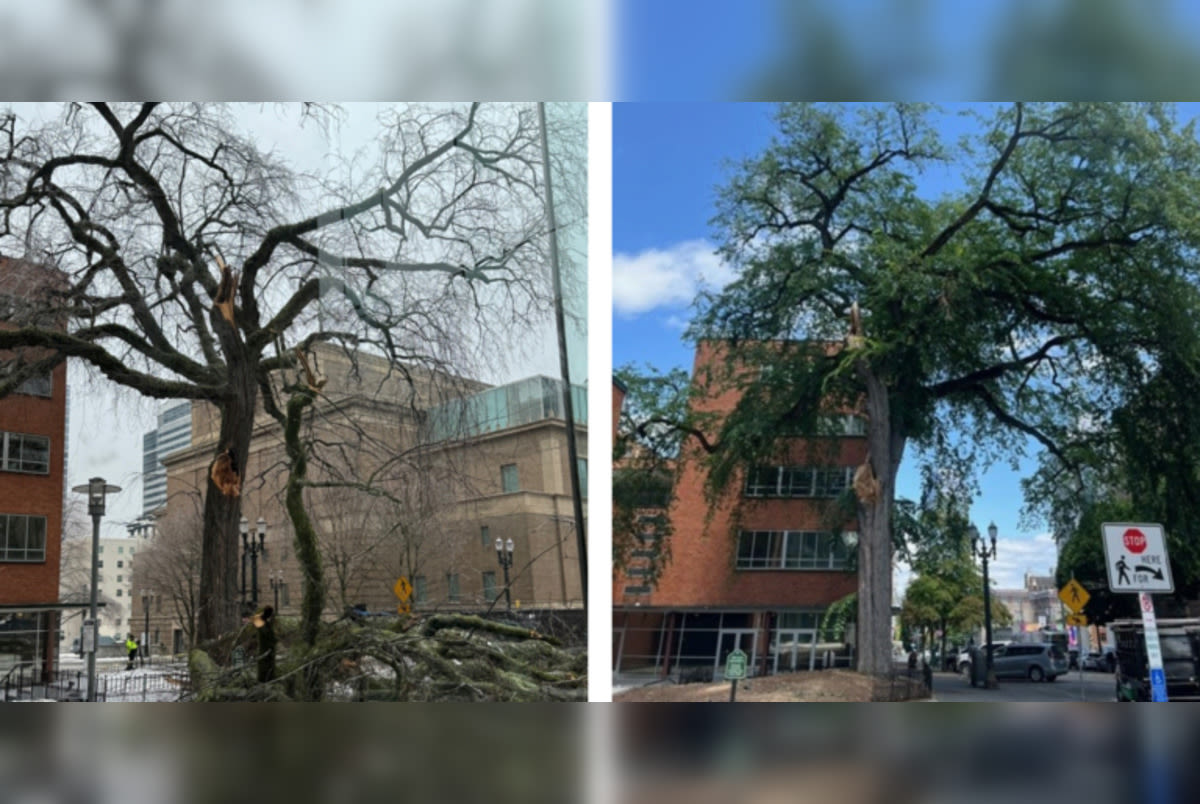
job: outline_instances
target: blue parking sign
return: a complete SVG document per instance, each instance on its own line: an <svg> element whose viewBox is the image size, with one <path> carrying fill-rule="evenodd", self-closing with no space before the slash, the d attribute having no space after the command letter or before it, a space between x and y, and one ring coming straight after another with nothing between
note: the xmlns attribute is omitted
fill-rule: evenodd
<svg viewBox="0 0 1200 804"><path fill-rule="evenodd" d="M1150 677L1152 698L1152 702L1167 702L1168 700L1165 673L1162 668L1152 668L1150 672Z"/></svg>

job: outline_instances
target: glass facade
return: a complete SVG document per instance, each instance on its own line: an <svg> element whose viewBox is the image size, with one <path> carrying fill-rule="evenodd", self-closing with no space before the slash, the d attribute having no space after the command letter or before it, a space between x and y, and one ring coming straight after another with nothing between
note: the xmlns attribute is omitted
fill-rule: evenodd
<svg viewBox="0 0 1200 804"><path fill-rule="evenodd" d="M561 381L543 376L537 376L486 390L467 398L452 400L429 410L428 428L428 442L435 442L478 436L548 419L565 419ZM577 424L586 425L588 416L586 387L579 385L571 385L574 418Z"/></svg>

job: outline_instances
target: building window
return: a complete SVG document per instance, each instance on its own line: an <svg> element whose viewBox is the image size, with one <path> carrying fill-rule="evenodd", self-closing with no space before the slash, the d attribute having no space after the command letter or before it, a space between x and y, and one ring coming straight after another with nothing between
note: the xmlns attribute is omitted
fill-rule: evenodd
<svg viewBox="0 0 1200 804"><path fill-rule="evenodd" d="M290 595L289 584L283 583L280 588L281 598L281 606L286 606L290 605Z"/></svg>
<svg viewBox="0 0 1200 804"><path fill-rule="evenodd" d="M123 568L124 564L123 560L118 560L117 563L117 568Z"/></svg>
<svg viewBox="0 0 1200 804"><path fill-rule="evenodd" d="M483 595L485 602L490 603L494 602L498 596L498 592L496 582L496 573L493 571L484 571L482 575Z"/></svg>
<svg viewBox="0 0 1200 804"><path fill-rule="evenodd" d="M865 418L852 414L836 414L834 415L823 415L818 418L818 434L823 436L844 437L862 437L866 435L867 425Z"/></svg>
<svg viewBox="0 0 1200 804"><path fill-rule="evenodd" d="M124 546L119 546L118 548L118 552L119 554L123 554L124 552Z"/></svg>
<svg viewBox="0 0 1200 804"><path fill-rule="evenodd" d="M518 471L516 464L509 464L501 466L502 482L502 491L505 493L512 493L519 490Z"/></svg>
<svg viewBox="0 0 1200 804"><path fill-rule="evenodd" d="M587 460L580 457L577 461L577 466L579 477L581 498L586 499L588 495L588 475Z"/></svg>
<svg viewBox="0 0 1200 804"><path fill-rule="evenodd" d="M826 468L795 466L777 466L773 467L753 467L747 473L744 489L745 497L826 498L840 496L852 483L854 467L832 467Z"/></svg>
<svg viewBox="0 0 1200 804"><path fill-rule="evenodd" d="M427 601L427 586L425 576L421 575L416 575L413 582L415 603L422 604Z"/></svg>
<svg viewBox="0 0 1200 804"><path fill-rule="evenodd" d="M49 372L26 380L16 389L15 393L45 397L51 397L53 389L52 376Z"/></svg>
<svg viewBox="0 0 1200 804"><path fill-rule="evenodd" d="M0 514L0 562L44 562L45 558L47 521L45 517L35 516Z"/></svg>
<svg viewBox="0 0 1200 804"><path fill-rule="evenodd" d="M491 546L490 531L490 527L485 525L480 527L481 537L481 547L487 548Z"/></svg>
<svg viewBox="0 0 1200 804"><path fill-rule="evenodd" d="M123 595L123 590L119 587L116 591L116 596L118 597L122 597Z"/></svg>
<svg viewBox="0 0 1200 804"><path fill-rule="evenodd" d="M455 573L447 573L446 577L447 589L447 597L450 602L458 602L460 599L459 575Z"/></svg>
<svg viewBox="0 0 1200 804"><path fill-rule="evenodd" d="M103 568L104 564L103 560L98 558L97 563L97 567L99 568Z"/></svg>
<svg viewBox="0 0 1200 804"><path fill-rule="evenodd" d="M119 584L123 581L123 576L120 574L118 574L116 579Z"/></svg>
<svg viewBox="0 0 1200 804"><path fill-rule="evenodd" d="M0 434L0 468L7 471L38 474L49 474L50 441L49 437L5 432Z"/></svg>
<svg viewBox="0 0 1200 804"><path fill-rule="evenodd" d="M845 570L848 565L850 551L846 544L853 539L851 534L835 534L827 532L801 531L742 531L739 535L736 568L740 570Z"/></svg>
<svg viewBox="0 0 1200 804"><path fill-rule="evenodd" d="M157 606L157 613L161 614L163 610L163 597L164 597L161 593L156 596Z"/></svg>

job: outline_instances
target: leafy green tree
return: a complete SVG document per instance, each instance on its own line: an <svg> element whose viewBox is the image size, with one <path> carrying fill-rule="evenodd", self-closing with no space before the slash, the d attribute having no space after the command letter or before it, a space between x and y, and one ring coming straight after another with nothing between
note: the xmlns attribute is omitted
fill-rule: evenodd
<svg viewBox="0 0 1200 804"><path fill-rule="evenodd" d="M736 409L697 441L714 501L736 488L745 467L775 458L796 435L815 434L819 412L832 406L852 406L866 416L869 457L863 468L868 493L858 499L860 671L883 672L889 667L893 505L896 475L910 442L936 455L962 437L976 462L1019 453L1031 439L1069 465L1080 420L1102 418L1143 382L1148 358L1179 348L1162 337L1164 320L1187 326L1197 233L1194 199L1200 190L1200 146L1190 125L1181 127L1166 105L1073 103L996 106L957 144L942 141L935 110L915 103L856 108L788 103L777 111L777 135L764 152L738 165L722 190L715 222L721 254L737 272L731 285L700 298L690 337L724 344L725 363L705 376L706 393L740 392ZM924 191L918 178L928 170L944 178L940 195Z"/></svg>

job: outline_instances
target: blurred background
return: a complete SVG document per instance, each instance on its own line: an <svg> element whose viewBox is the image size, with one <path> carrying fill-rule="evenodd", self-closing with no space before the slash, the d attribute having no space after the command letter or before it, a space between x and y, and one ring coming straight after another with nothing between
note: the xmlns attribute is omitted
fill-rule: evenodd
<svg viewBox="0 0 1200 804"><path fill-rule="evenodd" d="M736 4L714 0L579 0L444 0L435 4L409 0L326 0L188 3L184 0L3 0L0 4L0 63L10 101L106 96L239 100L302 96L330 100L544 99L549 100L835 100L1192 99L1200 56L1200 6L1187 0L909 0L744 0Z"/></svg>

